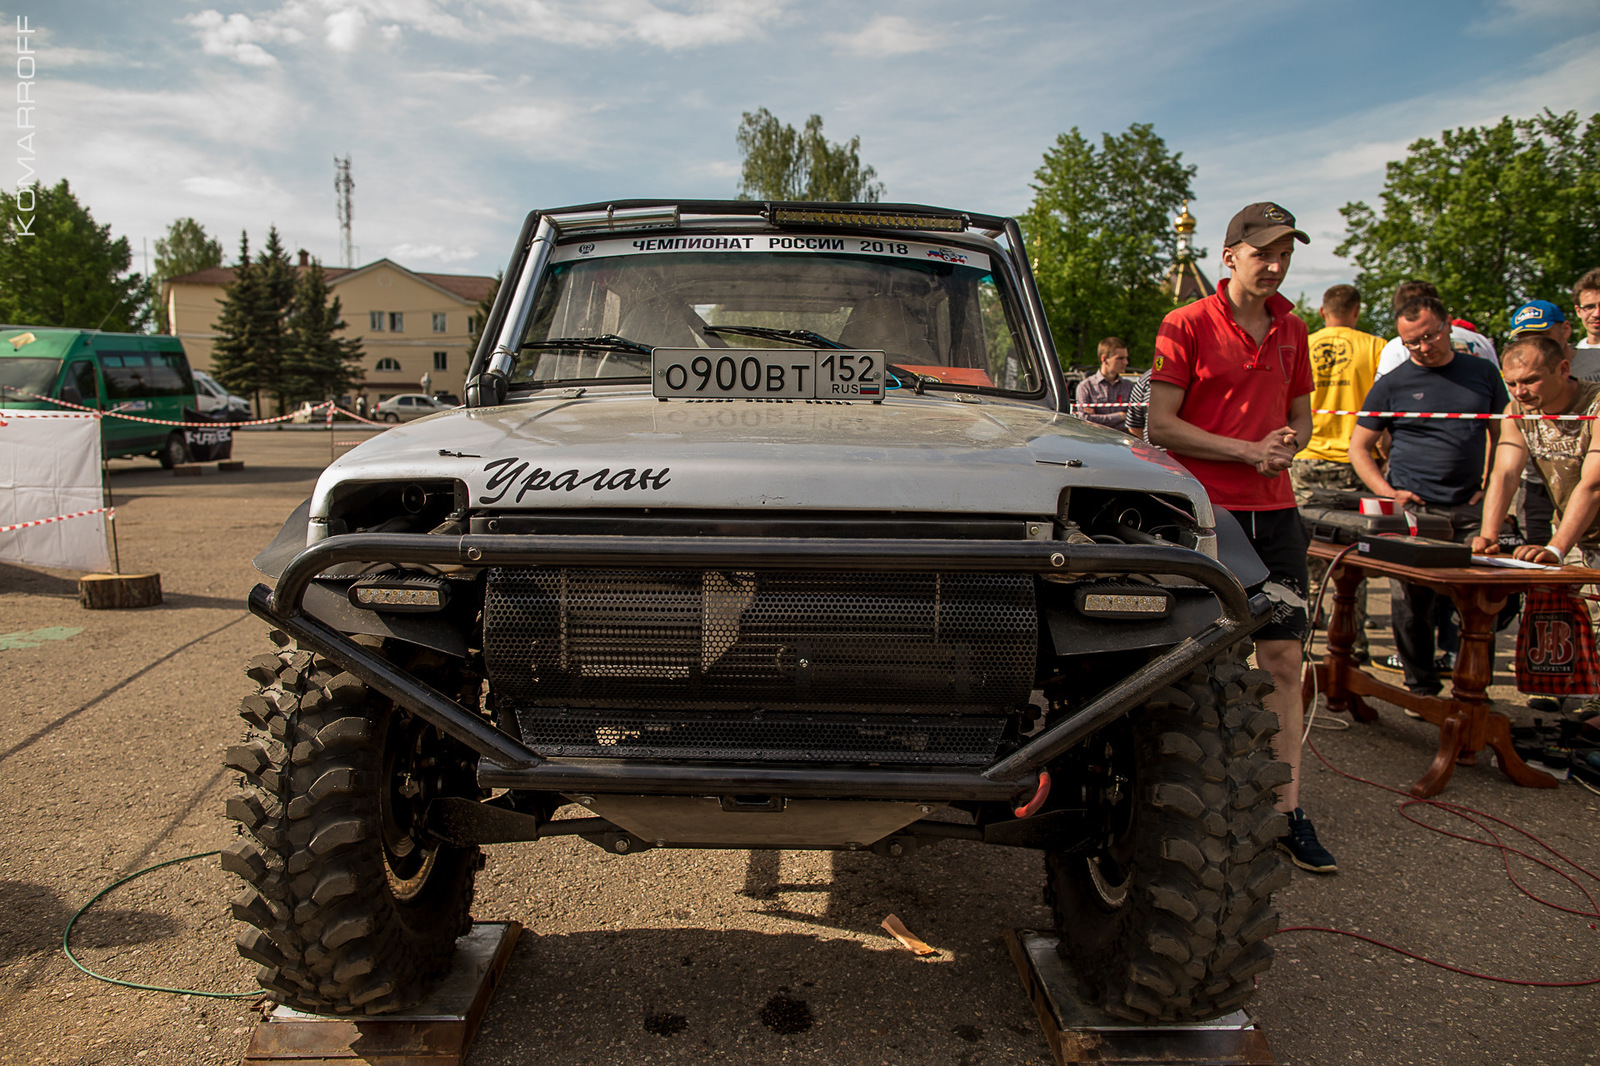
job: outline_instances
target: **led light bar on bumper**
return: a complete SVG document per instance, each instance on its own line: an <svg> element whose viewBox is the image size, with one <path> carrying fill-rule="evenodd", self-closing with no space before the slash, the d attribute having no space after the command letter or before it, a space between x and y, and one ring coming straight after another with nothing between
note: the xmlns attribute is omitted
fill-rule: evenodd
<svg viewBox="0 0 1600 1066"><path fill-rule="evenodd" d="M368 610L399 613L420 613L441 611L448 605L450 594L449 584L444 578L422 573L399 571L360 578L351 585L348 592L349 601L356 607Z"/></svg>
<svg viewBox="0 0 1600 1066"><path fill-rule="evenodd" d="M778 225L800 225L835 226L960 232L966 229L965 218L958 216L941 215L779 207L772 210L769 220Z"/></svg>

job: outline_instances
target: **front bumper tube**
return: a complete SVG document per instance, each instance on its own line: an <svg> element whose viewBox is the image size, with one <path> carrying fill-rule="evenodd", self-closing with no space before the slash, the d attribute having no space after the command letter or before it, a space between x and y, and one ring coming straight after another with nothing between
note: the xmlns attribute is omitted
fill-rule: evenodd
<svg viewBox="0 0 1600 1066"><path fill-rule="evenodd" d="M895 800L1004 801L1037 787L1039 771L1081 741L1265 624L1272 609L1265 595L1249 597L1227 569L1207 555L1170 545L1078 545L1055 541L994 541L498 535L350 534L322 540L293 558L273 590L258 584L248 596L251 611L478 753L480 786L571 793L693 794L728 793ZM1167 574L1198 582L1217 597L1220 617L1014 752L979 770L899 770L868 767L824 768L544 757L469 709L307 613L301 599L316 576L334 565L352 562L467 567L609 567L633 569L762 569L891 572L1000 572L1048 575Z"/></svg>

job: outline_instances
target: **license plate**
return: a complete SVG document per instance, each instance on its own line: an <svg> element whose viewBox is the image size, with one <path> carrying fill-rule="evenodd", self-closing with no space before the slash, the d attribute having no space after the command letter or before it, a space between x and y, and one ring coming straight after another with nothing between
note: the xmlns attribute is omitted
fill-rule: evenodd
<svg viewBox="0 0 1600 1066"><path fill-rule="evenodd" d="M652 354L652 392L658 399L822 399L880 402L883 395L885 357L882 351L812 349L656 348Z"/></svg>

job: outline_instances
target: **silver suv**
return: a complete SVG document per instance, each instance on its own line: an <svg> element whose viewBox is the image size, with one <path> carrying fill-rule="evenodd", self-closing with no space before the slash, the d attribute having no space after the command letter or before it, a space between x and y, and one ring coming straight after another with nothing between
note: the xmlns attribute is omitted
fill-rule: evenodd
<svg viewBox="0 0 1600 1066"><path fill-rule="evenodd" d="M1285 827L1272 802L1288 771L1269 751L1276 720L1259 702L1269 676L1246 666L1250 635L1268 616L1260 563L1193 479L1161 452L1073 417L1015 221L911 205L636 201L533 212L520 235L469 375L465 407L384 434L339 457L256 565L277 582L249 594L277 645L247 668L260 687L241 707L250 734L228 754L242 785L228 809L240 830L223 863L243 879L241 948L277 999L306 1011L379 1013L412 1005L446 966L468 917L482 845L576 835L618 855L660 847L853 849L900 857L951 838L1041 851L1062 950L1089 995L1108 1011L1137 1022L1208 1018L1237 1008L1271 960L1272 892L1288 878L1272 847Z"/></svg>

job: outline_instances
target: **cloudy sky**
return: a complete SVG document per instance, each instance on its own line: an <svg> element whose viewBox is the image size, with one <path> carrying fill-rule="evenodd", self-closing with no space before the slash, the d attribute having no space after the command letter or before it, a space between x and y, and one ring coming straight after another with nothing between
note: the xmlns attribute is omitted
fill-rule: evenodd
<svg viewBox="0 0 1600 1066"><path fill-rule="evenodd" d="M340 264L333 158L352 157L357 262L388 256L414 269L489 274L503 264L528 209L629 197L731 197L737 189L740 112L765 107L793 125L818 112L831 139L860 135L862 159L876 168L890 199L1010 214L1026 209L1033 172L1056 135L1075 125L1092 138L1146 121L1198 170L1194 205L1212 276L1227 217L1246 202L1273 198L1294 211L1315 242L1298 256L1287 290L1315 293L1353 273L1331 250L1342 236L1341 204L1378 195L1386 161L1442 129L1553 110L1600 111L1600 4L1592 0L1199 0L843 2L839 0L469 0L197 0L43 0L2 14L6 29L26 18L37 60L35 168L46 183L65 176L99 221L131 241L137 263L175 217L194 216L234 254L241 228L257 243L275 223L288 246Z"/></svg>

